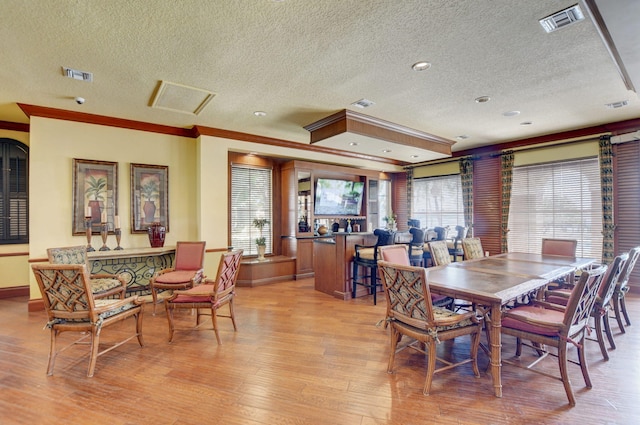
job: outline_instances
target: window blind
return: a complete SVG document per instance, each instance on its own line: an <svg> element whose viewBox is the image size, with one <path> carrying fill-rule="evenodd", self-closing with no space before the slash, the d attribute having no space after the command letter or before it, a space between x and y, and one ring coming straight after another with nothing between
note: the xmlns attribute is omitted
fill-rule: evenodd
<svg viewBox="0 0 640 425"><path fill-rule="evenodd" d="M257 255L256 239L262 236L266 239L266 254L273 253L272 232L272 169L257 168L239 165L232 165L231 170L231 243L234 249L244 249L244 255ZM252 225L255 218L266 218L269 222L264 228L261 236L259 230Z"/></svg>
<svg viewBox="0 0 640 425"><path fill-rule="evenodd" d="M540 253L542 238L578 239L577 256L585 257L602 258L602 215L599 166L597 157L579 160L537 165L514 167L511 203L510 208L508 242L510 251Z"/></svg>
<svg viewBox="0 0 640 425"><path fill-rule="evenodd" d="M460 177L457 173L456 175L441 176L414 180L412 186L412 218L420 220L421 226L429 228L461 225L464 226L464 209L462 195L461 181Z"/></svg>

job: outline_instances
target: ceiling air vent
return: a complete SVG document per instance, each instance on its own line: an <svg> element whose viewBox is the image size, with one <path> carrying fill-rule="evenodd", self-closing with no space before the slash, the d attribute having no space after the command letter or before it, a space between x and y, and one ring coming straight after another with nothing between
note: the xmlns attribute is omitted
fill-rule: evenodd
<svg viewBox="0 0 640 425"><path fill-rule="evenodd" d="M539 20L540 23L547 33L549 33L577 22L584 20L584 15L579 6L577 4L566 9Z"/></svg>
<svg viewBox="0 0 640 425"><path fill-rule="evenodd" d="M628 105L628 100L624 100L622 101L621 101L605 104L606 107L610 109L614 109L623 107Z"/></svg>
<svg viewBox="0 0 640 425"><path fill-rule="evenodd" d="M90 82L92 82L93 78L93 74L89 72L86 72L69 68L67 67L62 67L63 71L63 75L69 78Z"/></svg>
<svg viewBox="0 0 640 425"><path fill-rule="evenodd" d="M351 105L354 106L361 108L366 108L371 106L375 104L375 103L369 100L363 98L357 101L352 103Z"/></svg>

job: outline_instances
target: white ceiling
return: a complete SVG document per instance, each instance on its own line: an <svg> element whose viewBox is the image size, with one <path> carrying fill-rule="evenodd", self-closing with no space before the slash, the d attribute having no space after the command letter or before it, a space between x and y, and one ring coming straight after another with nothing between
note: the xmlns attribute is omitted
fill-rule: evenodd
<svg viewBox="0 0 640 425"><path fill-rule="evenodd" d="M584 7L588 19L546 35L537 20L576 3L562 0L481 0L467 1L403 0L200 0L84 0L53 0L42 2L3 0L0 18L0 47L3 59L0 68L0 120L23 123L29 120L16 104L22 103L187 128L200 125L309 144L310 134L303 127L345 108L456 142L454 151L640 117L640 100L634 91L627 90L611 57ZM597 0L636 87L640 88L640 24L640 0ZM152 98L162 80L216 94L198 115L151 107ZM62 66L93 72L93 83L63 77ZM411 64L423 60L432 63L431 69L421 72L412 71ZM364 97L376 103L365 110L350 105ZM384 158L381 147L358 144L359 148ZM604 104L626 100L629 106L608 110ZM489 95L490 102L479 104L473 99ZM505 118L504 112L518 110L520 115ZM83 106L75 103L77 95L87 99ZM266 111L266 116L256 117L254 111Z"/></svg>

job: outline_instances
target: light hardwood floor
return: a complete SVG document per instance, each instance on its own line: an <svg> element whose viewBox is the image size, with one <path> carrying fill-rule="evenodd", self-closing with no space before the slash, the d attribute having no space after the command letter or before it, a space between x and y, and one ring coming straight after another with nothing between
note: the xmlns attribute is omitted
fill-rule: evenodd
<svg viewBox="0 0 640 425"><path fill-rule="evenodd" d="M53 377L45 376L50 331L42 329L46 321L44 312L28 313L25 297L0 301L0 424L254 424L342 424L346 425L401 424L635 424L640 419L640 298L629 295L628 303L634 323L623 336L612 322L618 348L610 353L611 361L603 362L596 342L589 342L586 349L594 388L586 390L578 366L569 365L578 405L570 409L561 382L508 365L503 368L503 398L495 398L484 352L480 354L481 379L474 378L469 365L435 375L431 396L422 396L426 359L418 353L405 351L396 357L395 374L387 374L388 330L375 325L384 315L384 300L374 307L369 297L344 302L314 290L313 278L238 290L236 305L238 332L234 333L228 320L220 319L222 346L217 345L209 321L200 330L176 331L173 343L167 343L167 322L163 308L153 317L150 304L146 306L143 331L146 345L141 349L135 340L99 357L94 378L86 378L86 347L73 348L59 355ZM442 343L438 350L466 354L468 339L461 338L451 343ZM102 340L109 341L125 327L133 328L133 321L105 329ZM178 315L180 326L192 326L196 317L187 313ZM502 355L512 358L514 350L513 340L505 338ZM544 368L557 374L555 358L545 359ZM526 350L526 357L533 357L532 350Z"/></svg>

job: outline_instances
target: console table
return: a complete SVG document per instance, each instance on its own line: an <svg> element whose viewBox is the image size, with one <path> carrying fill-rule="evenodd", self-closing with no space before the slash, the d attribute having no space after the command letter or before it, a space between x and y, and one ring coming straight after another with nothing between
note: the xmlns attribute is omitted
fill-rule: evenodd
<svg viewBox="0 0 640 425"><path fill-rule="evenodd" d="M127 285L127 295L145 295L149 294L149 282L154 273L162 269L172 267L175 256L175 246L167 246L159 248L136 248L119 250L103 251L96 251L87 253L89 264L91 274L105 273L114 274L119 274L125 278Z"/></svg>

